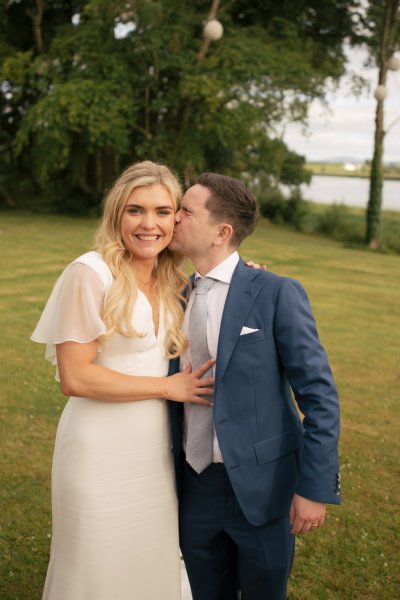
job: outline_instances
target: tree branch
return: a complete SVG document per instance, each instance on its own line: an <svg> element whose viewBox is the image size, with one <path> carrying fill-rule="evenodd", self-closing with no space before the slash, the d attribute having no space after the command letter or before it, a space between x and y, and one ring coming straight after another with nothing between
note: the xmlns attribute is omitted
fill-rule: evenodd
<svg viewBox="0 0 400 600"><path fill-rule="evenodd" d="M35 47L38 54L42 54L44 50L43 37L41 29L44 11L44 0L36 0L36 4L37 12L33 13L31 10L27 10L26 13L32 20L33 34L35 43Z"/></svg>
<svg viewBox="0 0 400 600"><path fill-rule="evenodd" d="M232 0L223 6L219 8L219 13L223 13L224 12L233 5L235 4L236 0Z"/></svg>
<svg viewBox="0 0 400 600"><path fill-rule="evenodd" d="M203 43L199 52L197 56L197 63L202 62L209 48L210 44L210 40L203 37ZM212 4L207 18L207 22L211 20L216 18L219 6L220 0L212 0Z"/></svg>
<svg viewBox="0 0 400 600"><path fill-rule="evenodd" d="M400 116L399 116L387 127L386 131L386 135L400 120Z"/></svg>

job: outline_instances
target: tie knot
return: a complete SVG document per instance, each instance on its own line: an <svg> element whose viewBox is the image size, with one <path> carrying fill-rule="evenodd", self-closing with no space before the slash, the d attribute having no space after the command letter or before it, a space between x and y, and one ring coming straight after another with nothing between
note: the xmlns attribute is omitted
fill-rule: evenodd
<svg viewBox="0 0 400 600"><path fill-rule="evenodd" d="M206 294L210 289L217 281L218 280L208 277L201 277L203 278L198 278L195 283L195 294L198 295L202 294Z"/></svg>

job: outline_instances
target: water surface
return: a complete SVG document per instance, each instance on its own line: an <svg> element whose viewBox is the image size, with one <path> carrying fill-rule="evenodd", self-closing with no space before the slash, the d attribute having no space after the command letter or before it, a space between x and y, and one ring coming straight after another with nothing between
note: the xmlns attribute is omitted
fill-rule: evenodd
<svg viewBox="0 0 400 600"><path fill-rule="evenodd" d="M367 206L369 190L369 179L363 178L351 177L323 176L313 175L310 186L304 185L301 186L303 197L307 200L323 204L334 204L332 203L344 204L348 206L363 207ZM384 182L383 191L383 208L389 210L400 210L400 180L389 180Z"/></svg>

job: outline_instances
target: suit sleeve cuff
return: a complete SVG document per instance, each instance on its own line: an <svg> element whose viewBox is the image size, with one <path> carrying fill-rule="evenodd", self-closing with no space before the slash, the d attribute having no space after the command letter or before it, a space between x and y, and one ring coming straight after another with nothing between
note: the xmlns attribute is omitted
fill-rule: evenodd
<svg viewBox="0 0 400 600"><path fill-rule="evenodd" d="M340 496L341 490L340 475L339 471L333 479L326 480L322 479L317 481L312 479L301 479L296 490L296 494L314 501L329 504L340 504L341 500Z"/></svg>

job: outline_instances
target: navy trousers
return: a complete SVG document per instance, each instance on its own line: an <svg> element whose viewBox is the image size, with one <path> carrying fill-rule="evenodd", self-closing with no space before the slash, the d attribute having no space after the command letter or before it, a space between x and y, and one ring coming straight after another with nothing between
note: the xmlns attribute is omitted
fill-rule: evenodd
<svg viewBox="0 0 400 600"><path fill-rule="evenodd" d="M287 582L294 557L294 537L290 532L289 514L260 526L253 526L246 519L237 501L224 466L220 464L212 464L199 476L184 460L183 486L180 504L180 541L194 600L237 600L240 590L242 600L286 600Z"/></svg>

